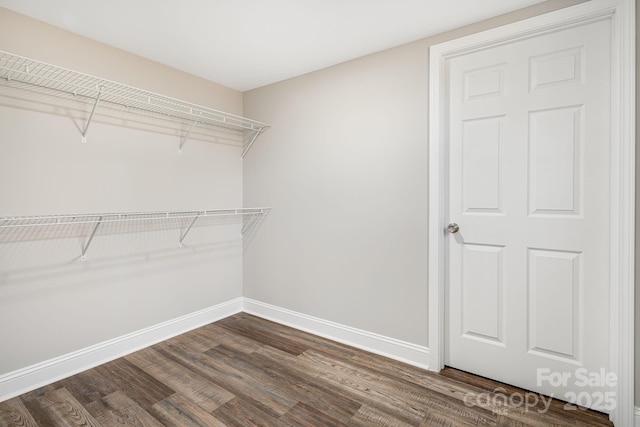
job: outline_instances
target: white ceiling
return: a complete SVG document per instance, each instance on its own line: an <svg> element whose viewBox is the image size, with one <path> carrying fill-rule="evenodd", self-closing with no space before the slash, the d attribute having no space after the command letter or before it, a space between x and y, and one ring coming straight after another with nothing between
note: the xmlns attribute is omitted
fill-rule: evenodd
<svg viewBox="0 0 640 427"><path fill-rule="evenodd" d="M538 3L544 0L0 0L0 6L104 43L241 91L247 90L282 80L422 38Z"/></svg>

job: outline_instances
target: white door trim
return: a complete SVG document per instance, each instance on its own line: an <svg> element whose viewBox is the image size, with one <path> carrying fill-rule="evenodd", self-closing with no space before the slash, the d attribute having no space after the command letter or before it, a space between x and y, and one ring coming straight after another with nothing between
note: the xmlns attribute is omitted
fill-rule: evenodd
<svg viewBox="0 0 640 427"><path fill-rule="evenodd" d="M446 255L445 228L448 220L447 135L445 92L447 60L453 57L545 33L553 32L585 22L609 19L612 25L612 61L611 200L611 271L610 275L611 291L611 333L610 370L619 372L616 390L617 406L610 416L618 427L633 426L634 418L634 301L635 181L635 0L593 0L578 5L436 45L430 47L429 170L429 332L430 369L438 371L444 367Z"/></svg>

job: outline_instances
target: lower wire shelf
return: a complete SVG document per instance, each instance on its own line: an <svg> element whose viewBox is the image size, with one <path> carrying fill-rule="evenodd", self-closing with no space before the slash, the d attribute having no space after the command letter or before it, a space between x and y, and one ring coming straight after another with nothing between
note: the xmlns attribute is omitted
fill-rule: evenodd
<svg viewBox="0 0 640 427"><path fill-rule="evenodd" d="M269 212L271 208L255 208L218 209L210 210L141 212L73 214L36 216L6 216L0 217L0 243L7 243L28 240L80 236L86 239L82 249L81 260L86 260L86 255L91 242L99 231L112 224L130 222L138 225L134 231L144 231L156 229L176 228L181 230L178 246L182 247L185 239L191 230L197 223L201 225L209 225L231 223L240 219L242 225L240 236L245 236L247 232L255 226L261 216ZM60 233L61 227L65 232Z"/></svg>

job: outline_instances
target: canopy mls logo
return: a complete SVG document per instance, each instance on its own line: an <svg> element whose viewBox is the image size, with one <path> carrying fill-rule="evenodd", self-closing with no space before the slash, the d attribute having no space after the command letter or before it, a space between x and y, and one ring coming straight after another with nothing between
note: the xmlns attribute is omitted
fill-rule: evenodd
<svg viewBox="0 0 640 427"><path fill-rule="evenodd" d="M601 391L603 387L611 389L617 385L618 379L616 373L612 372L608 372L603 368L596 372L591 372L585 368L578 368L572 372L554 372L547 368L538 368L536 384L540 387L549 387L553 388L562 387L571 387L574 391L565 392L562 399L568 401L570 404L565 405L565 409L570 410L589 408L606 411L613 411L616 407L616 395L614 391Z"/></svg>
<svg viewBox="0 0 640 427"><path fill-rule="evenodd" d="M584 368L579 368L572 372L563 372L553 371L549 368L538 368L536 372L536 385L548 389L570 387L572 391L565 392L562 396L552 393L548 396L532 392L520 391L508 391L501 387L481 393L467 393L464 398L464 404L469 407L478 406L490 410L496 414L503 415L513 412L524 413L528 412L547 413L554 397L566 401L563 409L571 411L590 409L605 411L613 411L617 405L615 391L602 391L603 388L614 388L619 380L614 372L608 372L603 368L596 372L591 372Z"/></svg>
<svg viewBox="0 0 640 427"><path fill-rule="evenodd" d="M553 398L531 392L513 392L509 393L505 388L498 387L491 392L487 391L479 394L473 393L467 393L463 399L465 406L469 407L478 406L486 409L497 415L506 415L512 412L525 413L534 411L538 413L543 414L547 412L552 402Z"/></svg>

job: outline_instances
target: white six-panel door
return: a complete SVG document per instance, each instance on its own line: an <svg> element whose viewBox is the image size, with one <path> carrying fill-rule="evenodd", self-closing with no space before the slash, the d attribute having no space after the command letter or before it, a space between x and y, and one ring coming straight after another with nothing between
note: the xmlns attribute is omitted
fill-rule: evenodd
<svg viewBox="0 0 640 427"><path fill-rule="evenodd" d="M600 21L452 58L448 69L449 197L448 207L450 222L459 224L459 231L448 235L445 364L454 367L566 400L586 389L578 382L580 373L599 373L609 365L610 185L610 68L610 22ZM603 398L610 387L588 386L589 398L579 402L598 409L612 410ZM553 372L566 376L566 381L554 381Z"/></svg>

